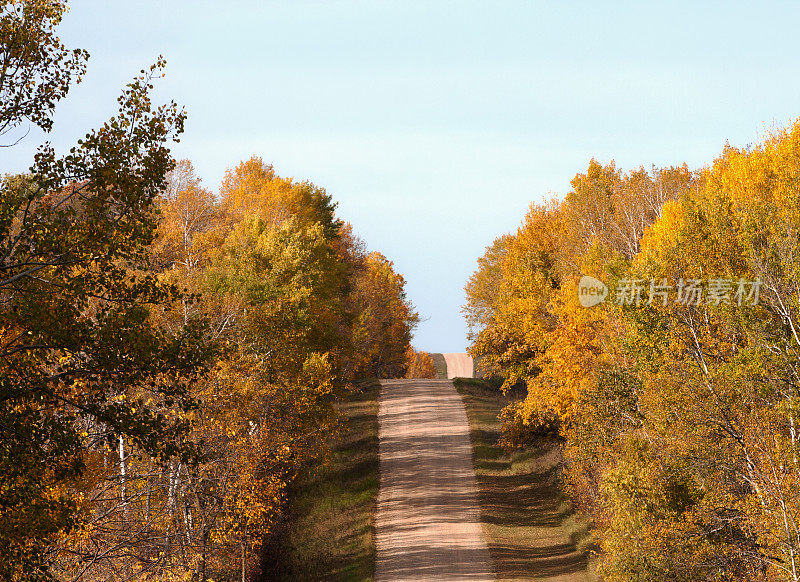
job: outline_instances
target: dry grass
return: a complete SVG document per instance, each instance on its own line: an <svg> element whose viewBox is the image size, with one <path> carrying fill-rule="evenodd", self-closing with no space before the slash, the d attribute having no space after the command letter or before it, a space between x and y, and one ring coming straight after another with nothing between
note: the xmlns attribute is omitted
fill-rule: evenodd
<svg viewBox="0 0 800 582"><path fill-rule="evenodd" d="M437 378L442 379L447 379L447 367L445 359L442 353L430 353L437 371Z"/></svg>
<svg viewBox="0 0 800 582"><path fill-rule="evenodd" d="M379 483L378 412L379 384L369 384L361 393L351 395L348 401L338 406L349 419L347 430L333 442L333 454L328 463L312 468L308 475L301 477L293 488L283 525L265 549L263 580L287 581L326 580L339 582L372 580L374 576L375 553L374 536L374 520Z"/></svg>
<svg viewBox="0 0 800 582"><path fill-rule="evenodd" d="M567 582L592 581L598 579L591 572L587 553L575 543L575 532L586 528L573 514L571 506L559 487L561 452L557 442L545 439L533 447L508 453L496 445L500 435L499 412L510 401L495 388L491 388L481 381L458 379L455 384L466 405L473 444L475 469L480 490L482 519L487 540L499 580L525 580L542 579Z"/></svg>

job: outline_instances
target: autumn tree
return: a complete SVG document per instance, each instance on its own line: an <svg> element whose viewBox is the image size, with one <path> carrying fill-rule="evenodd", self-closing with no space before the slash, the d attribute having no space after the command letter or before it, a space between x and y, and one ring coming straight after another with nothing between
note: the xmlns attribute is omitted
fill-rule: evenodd
<svg viewBox="0 0 800 582"><path fill-rule="evenodd" d="M189 427L169 412L194 406L187 390L206 354L196 329L188 326L175 336L147 325L150 312L180 298L178 290L147 274L147 249L155 230L154 202L173 163L167 145L183 131L184 113L175 103L154 108L149 96L153 80L162 74L162 60L129 83L119 99L119 113L99 129L91 132L61 158L47 144L41 147L28 174L3 178L0 217L2 236L2 365L0 369L0 480L2 484L0 543L2 576L12 578L48 577L49 547L58 537L82 527L82 496L75 492L95 449L115 450L126 439L155 458L192 457L192 449L180 444ZM65 9L63 2L7 2L2 5L3 64L0 115L3 130L7 132L26 120L50 130L54 106L83 71L86 53L66 50L53 32Z"/></svg>
<svg viewBox="0 0 800 582"><path fill-rule="evenodd" d="M522 423L567 421L574 410L575 396L593 382L604 365L596 356L602 352L604 328L611 324L602 308L586 312L577 302L577 281L583 275L592 275L611 282L625 273L632 258L638 250L639 236L658 217L662 202L674 198L691 184L695 177L685 168L668 168L647 172L640 170L624 175L612 164L603 166L592 159L586 172L576 175L572 182L573 189L564 200L532 205L522 225L514 236L498 239L479 263L479 268L466 287L467 303L464 308L468 322L478 328L469 352L480 361L482 372L503 377L505 389L520 382L528 384L529 397L524 406L513 405Z"/></svg>
<svg viewBox="0 0 800 582"><path fill-rule="evenodd" d="M469 352L475 358L480 360L480 373L502 377L505 389L537 375L536 355L544 350L543 333L552 325L546 309L550 298L559 285L558 274L554 269L561 210L559 203L553 202L542 206L532 205L523 224L514 236L499 239L488 249L466 289L468 302L463 309L469 323L478 328Z"/></svg>
<svg viewBox="0 0 800 582"><path fill-rule="evenodd" d="M182 133L185 114L174 102L156 108L149 95L165 64L161 59L127 85L119 99L119 113L60 157L48 143L40 148L27 174L3 177L0 187L0 297L0 578L16 580L159 579L247 579L258 546L281 509L288 484L309 459L326 455L326 440L339 423L332 402L361 378L380 374L401 375L416 315L405 296L404 281L381 254L369 254L335 213L333 198L314 184L281 177L256 157L228 171L218 197L202 185L189 161L175 165L168 147ZM0 134L12 141L27 122L49 131L55 105L84 72L87 53L65 48L54 33L66 8L63 2L1 2Z"/></svg>
<svg viewBox="0 0 800 582"><path fill-rule="evenodd" d="M572 190L552 215L535 206L501 258L495 303L485 313L469 302L470 314L483 325L472 346L508 378L525 380L529 397L504 411L508 442L525 442L532 429L553 419L564 441L566 483L581 507L593 520L595 542L600 546L600 572L606 580L798 579L798 494L796 417L797 381L797 216L796 179L798 130L796 125L745 151L728 147L707 171L692 174L685 166L623 174L613 165L590 164L588 171L575 177ZM633 280L673 283L671 300L627 304L612 295L618 284ZM588 309L578 303L577 281L584 274L605 281L612 293L605 303ZM690 281L698 281L698 301L674 300ZM526 281L552 281L544 298L541 284L524 286Z"/></svg>
<svg viewBox="0 0 800 582"><path fill-rule="evenodd" d="M634 266L634 273L652 273L657 277L681 273L685 279L705 279L710 300L655 306L646 312L631 314L631 342L640 347L632 354L641 384L635 397L642 414L638 429L625 437L637 454L624 453L606 481L608 526L602 538L607 548L606 570L613 579L625 579L632 563L648 561L654 574L688 580L721 572L732 578L798 579L797 517L798 482L794 403L797 391L795 367L798 344L793 330L797 307L796 294L797 198L793 192L798 132L796 125L769 137L764 143L748 151L727 148L705 175L703 188L665 206L662 217L642 239L642 250ZM657 465L670 467L668 484L682 492L679 497L664 497L663 485L652 480L644 468ZM645 527L648 544L635 551L622 541L635 524ZM640 493L631 500L628 485L620 485L636 473L649 476L640 480ZM752 295L755 282L765 282L757 302Z"/></svg>
<svg viewBox="0 0 800 582"><path fill-rule="evenodd" d="M149 264L161 282L187 290L170 310L151 314L152 326L178 334L185 328L202 327L205 340L216 347L216 357L207 374L193 382L190 391L195 407L179 415L192 428L186 439L199 444L200 460L191 464L178 457L159 462L128 445L124 462L113 463L88 493L92 503L92 532L69 541L83 553L94 555L90 568L84 570L74 551L61 561L65 578L83 573L100 579L120 571L130 578L153 576L178 580L190 573L198 579L245 579L253 572L261 541L269 534L282 509L288 487L309 460L327 455L327 439L340 422L332 405L337 395L356 388L353 382L376 373L364 363L359 349L387 339L379 333L366 344L356 331L365 314L382 316L381 325L407 332L386 349L386 357L402 362L415 316L408 303L391 303L392 297L403 296L403 282L388 263L374 262L350 228L336 219L333 200L315 185L284 179L255 157L228 171L219 198L203 187L189 161L178 162L158 200L159 222ZM366 277L378 274L376 296L358 291L368 289ZM124 556L110 549L114 547L125 547Z"/></svg>
<svg viewBox="0 0 800 582"><path fill-rule="evenodd" d="M0 4L0 69L3 73L0 77L0 139L27 121L46 131L50 131L53 123L53 113L58 102L67 95L73 83L79 82L86 69L88 53L81 49L67 49L59 39L55 31L61 20L66 9L65 3L39 0L4 0Z"/></svg>
<svg viewBox="0 0 800 582"><path fill-rule="evenodd" d="M432 357L428 352L415 350L413 347L409 347L406 358L407 364L406 378L411 378L430 379L437 378L438 374Z"/></svg>
<svg viewBox="0 0 800 582"><path fill-rule="evenodd" d="M380 253L374 252L365 257L362 268L357 271L353 283L353 298L356 308L352 331L353 352L356 358L356 376L361 377L395 378L404 376L406 369L406 352L410 344L412 331L419 319L405 293L405 279L393 269L393 264Z"/></svg>

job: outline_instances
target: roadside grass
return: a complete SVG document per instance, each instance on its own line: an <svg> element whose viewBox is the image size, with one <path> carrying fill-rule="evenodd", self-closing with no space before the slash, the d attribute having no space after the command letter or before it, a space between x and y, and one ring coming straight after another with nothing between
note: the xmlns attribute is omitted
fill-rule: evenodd
<svg viewBox="0 0 800 582"><path fill-rule="evenodd" d="M447 379L447 368L446 361L442 353L430 353L437 371L437 378L442 379Z"/></svg>
<svg viewBox="0 0 800 582"><path fill-rule="evenodd" d="M588 534L586 524L574 514L572 506L560 489L561 448L556 440L544 438L534 446L508 453L497 444L500 434L499 411L512 400L486 381L471 379L456 379L454 383L465 404L469 421L473 447L473 459L480 491L481 511L484 531L497 574L497 579L502 581L544 579L555 581L585 582L597 580L584 545Z"/></svg>
<svg viewBox="0 0 800 582"><path fill-rule="evenodd" d="M292 488L282 522L263 550L262 581L312 581L358 582L373 580L375 563L374 524L379 481L378 409L379 383L367 384L361 392L352 394L337 407L348 419L347 426L332 444L332 455L328 461L310 468L308 474L300 476Z"/></svg>

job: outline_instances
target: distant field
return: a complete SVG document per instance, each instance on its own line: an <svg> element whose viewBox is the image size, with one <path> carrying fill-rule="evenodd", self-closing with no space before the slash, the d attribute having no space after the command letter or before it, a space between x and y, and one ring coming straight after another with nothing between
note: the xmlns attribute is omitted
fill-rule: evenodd
<svg viewBox="0 0 800 582"><path fill-rule="evenodd" d="M473 446L475 468L480 490L482 519L487 540L499 581L517 581L543 578L561 582L593 582L598 579L591 573L587 551L578 549L586 536L585 525L575 518L569 501L562 495L559 485L561 454L557 443L544 439L536 446L508 453L496 444L500 434L498 415L509 399L480 380L459 380L454 381L467 409Z"/></svg>
<svg viewBox="0 0 800 582"><path fill-rule="evenodd" d="M309 475L301 478L295 485L280 532L265 550L265 556L270 556L262 581L306 581L327 580L337 582L358 582L372 580L374 576L375 553L374 538L374 520L379 481L378 408L379 384L373 383L338 407L349 419L348 429L333 443L333 455L329 464L312 468Z"/></svg>

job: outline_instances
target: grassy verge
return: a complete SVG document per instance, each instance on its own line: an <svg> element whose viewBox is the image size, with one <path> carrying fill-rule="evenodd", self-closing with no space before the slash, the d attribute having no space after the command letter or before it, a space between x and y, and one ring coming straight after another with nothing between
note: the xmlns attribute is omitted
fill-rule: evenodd
<svg viewBox="0 0 800 582"><path fill-rule="evenodd" d="M437 371L437 377L440 379L447 379L447 367L445 359L442 353L430 353Z"/></svg>
<svg viewBox="0 0 800 582"><path fill-rule="evenodd" d="M308 475L300 477L293 487L283 522L264 550L265 560L263 580L288 581L322 580L359 582L373 579L375 562L374 521L379 482L378 413L379 386L376 381L338 406L349 419L346 429L333 444L333 454L328 463L311 468Z"/></svg>
<svg viewBox="0 0 800 582"><path fill-rule="evenodd" d="M496 389L479 380L456 379L455 383L467 409L473 445L475 469L480 490L482 518L485 534L499 580L522 580L543 579L575 582L596 580L589 564L587 552L581 548L578 540L585 532L585 525L574 516L571 506L559 487L561 456L560 446L554 440L544 439L532 447L508 453L496 444L500 435L499 412L511 401Z"/></svg>

